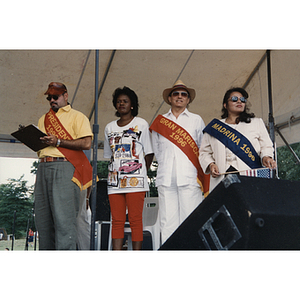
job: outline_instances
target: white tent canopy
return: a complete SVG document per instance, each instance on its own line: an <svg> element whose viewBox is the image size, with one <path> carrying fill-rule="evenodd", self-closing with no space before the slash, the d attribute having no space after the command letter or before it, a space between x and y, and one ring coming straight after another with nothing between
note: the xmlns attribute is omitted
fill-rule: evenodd
<svg viewBox="0 0 300 300"><path fill-rule="evenodd" d="M206 124L212 119L220 117L223 96L226 90L234 86L244 86L249 94L250 109L268 125L269 101L266 50L108 50L100 50L99 83L101 90L98 104L99 144L100 149L104 138L103 130L106 124L115 118L115 110L112 104L112 93L118 87L128 86L138 94L140 107L139 116L150 122L159 114L165 113L170 107L162 100L162 93L165 88L170 87L179 78L186 84L196 90L196 98L188 109L202 116ZM93 114L95 82L95 51L83 50L0 50L0 101L2 108L0 112L0 157L29 157L36 158L36 153L19 143L13 143L10 133L18 129L19 125L37 124L39 117L50 109L44 93L52 80L65 83L68 89L69 100L74 108L80 110L89 117L92 125L94 121ZM298 121L300 111L300 50L275 50L271 52L271 76L274 121L289 144L300 141L300 133ZM284 144L282 138L276 133L276 143L279 147ZM103 158L101 148L98 153L98 161Z"/></svg>

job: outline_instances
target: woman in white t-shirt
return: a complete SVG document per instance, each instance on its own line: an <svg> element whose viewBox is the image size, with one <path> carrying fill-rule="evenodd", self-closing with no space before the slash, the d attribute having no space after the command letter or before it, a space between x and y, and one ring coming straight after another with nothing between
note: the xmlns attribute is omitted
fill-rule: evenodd
<svg viewBox="0 0 300 300"><path fill-rule="evenodd" d="M115 90L113 96L113 104L116 109L116 116L120 118L109 123L105 127L104 158L111 158L108 177L108 192L112 218L112 244L114 250L121 250L123 246L124 232L124 226L126 219L126 207L128 210L128 217L132 233L132 246L133 250L140 250L142 246L143 236L142 214L145 195L149 188L147 177L147 171L152 163L153 153L148 123L144 119L137 117L138 111L138 98L134 91L129 88L124 86Z"/></svg>

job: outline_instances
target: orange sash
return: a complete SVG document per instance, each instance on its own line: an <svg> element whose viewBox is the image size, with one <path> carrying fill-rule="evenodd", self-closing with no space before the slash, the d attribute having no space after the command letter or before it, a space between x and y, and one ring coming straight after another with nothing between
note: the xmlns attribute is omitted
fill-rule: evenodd
<svg viewBox="0 0 300 300"><path fill-rule="evenodd" d="M85 190L87 188L92 185L92 180L93 172L92 167L87 157L82 150L73 150L61 147L58 147L58 149L65 157L69 162L71 162L75 169L72 180L75 183L79 186L81 190ZM46 132L49 132L59 138L67 140L73 140L72 136L70 135L64 127L56 116L55 112L51 108L47 114L46 113L44 124L45 122L45 126Z"/></svg>
<svg viewBox="0 0 300 300"><path fill-rule="evenodd" d="M209 184L210 176L205 174L204 173L200 165L198 157L199 157L199 149L196 143L190 134L183 128L177 124L159 114L150 127L150 131L154 130L155 131L165 137L175 145L182 150L182 151L188 158L193 164L197 170L197 181L200 186L203 193L205 197L209 194Z"/></svg>

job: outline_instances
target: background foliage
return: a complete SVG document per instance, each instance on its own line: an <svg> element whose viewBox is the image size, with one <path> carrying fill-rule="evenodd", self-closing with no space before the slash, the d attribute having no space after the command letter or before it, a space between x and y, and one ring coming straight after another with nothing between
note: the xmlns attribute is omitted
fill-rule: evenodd
<svg viewBox="0 0 300 300"><path fill-rule="evenodd" d="M278 175L280 179L293 180L300 180L300 166L295 158L290 151L287 146L282 146L284 147L277 148L277 157L278 171ZM298 157L300 157L300 143L296 143L291 145L290 145Z"/></svg>
<svg viewBox="0 0 300 300"><path fill-rule="evenodd" d="M13 234L14 212L16 212L15 227L15 237L20 238L26 235L28 220L31 226L30 220L32 219L33 205L33 188L27 186L27 181L23 179L24 175L17 179L9 179L7 184L0 184L0 228L5 228L8 234Z"/></svg>

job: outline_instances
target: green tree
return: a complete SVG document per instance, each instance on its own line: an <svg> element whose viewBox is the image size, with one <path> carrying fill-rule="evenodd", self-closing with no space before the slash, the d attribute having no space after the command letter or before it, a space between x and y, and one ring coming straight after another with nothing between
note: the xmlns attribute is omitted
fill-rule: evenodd
<svg viewBox="0 0 300 300"><path fill-rule="evenodd" d="M34 161L31 167L31 171L30 172L31 174L35 174L36 176L38 165L39 165L39 161Z"/></svg>
<svg viewBox="0 0 300 300"><path fill-rule="evenodd" d="M153 161L151 166L148 171L147 174L149 181L150 198L151 197L158 197L158 192L156 186L156 179L158 163L155 161Z"/></svg>
<svg viewBox="0 0 300 300"><path fill-rule="evenodd" d="M287 146L284 146L277 148L277 157L278 171L278 175L280 179L291 180L300 180L300 166L295 158L290 151ZM290 144L291 147L298 157L300 157L300 143Z"/></svg>
<svg viewBox="0 0 300 300"><path fill-rule="evenodd" d="M24 174L18 179L9 179L7 184L0 184L0 227L5 227L8 234L12 234L14 218L14 211L16 211L15 233L15 237L19 238L23 237L26 233L28 219L32 220L33 204L33 187L28 187L27 185L28 181L23 180Z"/></svg>
<svg viewBox="0 0 300 300"><path fill-rule="evenodd" d="M108 169L109 161L97 161L97 175L99 179L107 179L108 175Z"/></svg>

